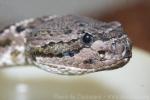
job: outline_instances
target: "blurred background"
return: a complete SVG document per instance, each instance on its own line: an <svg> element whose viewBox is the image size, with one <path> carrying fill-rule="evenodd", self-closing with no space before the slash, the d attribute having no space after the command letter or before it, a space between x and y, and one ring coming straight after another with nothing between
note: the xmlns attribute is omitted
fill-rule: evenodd
<svg viewBox="0 0 150 100"><path fill-rule="evenodd" d="M0 27L1 29L6 26L8 25L27 18L43 16L44 15L54 15L52 14L59 15L69 13L73 13L82 14L94 17L100 20L109 21L107 22L114 20L120 21L123 25L126 31L129 35L132 40L133 40L134 46L135 46L139 47L148 51L150 51L150 44L149 46L150 40L150 33L149 35L150 29L150 0L60 0L11 0L0 0Z"/></svg>
<svg viewBox="0 0 150 100"><path fill-rule="evenodd" d="M133 56L130 62L125 67L115 70L111 71L107 71L90 74L83 76L63 76L47 73L35 67L27 66L29 67L19 67L7 68L0 71L0 100L63 100L150 100L150 78L149 80L150 72L150 0L0 0L0 29L3 29L4 27L27 18L37 17L45 15L63 15L69 13L86 15L94 18L108 22L113 21L117 21L121 22L125 30L133 42L134 47L133 52Z"/></svg>

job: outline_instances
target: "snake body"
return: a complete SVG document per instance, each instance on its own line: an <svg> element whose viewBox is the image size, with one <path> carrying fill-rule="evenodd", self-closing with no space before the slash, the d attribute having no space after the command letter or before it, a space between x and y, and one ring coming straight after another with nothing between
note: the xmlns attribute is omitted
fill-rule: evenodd
<svg viewBox="0 0 150 100"><path fill-rule="evenodd" d="M115 21L108 23L100 21L90 18L82 16L76 15L66 15L62 16L46 16L38 18L32 19L28 19L14 24L0 31L0 67L32 64L46 71L59 74L72 75L77 75L94 72L119 68L125 65L130 59L132 55L132 48L131 41L123 29L120 23Z"/></svg>

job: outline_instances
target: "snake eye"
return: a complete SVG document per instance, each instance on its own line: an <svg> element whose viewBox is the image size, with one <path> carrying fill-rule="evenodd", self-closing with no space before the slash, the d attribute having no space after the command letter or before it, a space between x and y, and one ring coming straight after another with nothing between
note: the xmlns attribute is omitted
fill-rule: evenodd
<svg viewBox="0 0 150 100"><path fill-rule="evenodd" d="M82 39L82 41L86 44L87 44L91 43L93 39L92 35L88 34L90 33L85 33Z"/></svg>

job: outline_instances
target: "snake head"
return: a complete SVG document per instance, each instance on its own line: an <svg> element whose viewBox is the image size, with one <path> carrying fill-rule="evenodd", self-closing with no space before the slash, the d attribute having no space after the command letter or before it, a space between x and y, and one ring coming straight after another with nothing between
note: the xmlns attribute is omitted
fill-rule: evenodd
<svg viewBox="0 0 150 100"><path fill-rule="evenodd" d="M119 68L125 65L130 59L132 55L132 44L126 33L124 31L120 23L118 22L112 22L108 23L104 22L100 22L100 21L85 17L72 15L67 15L65 16L60 16L50 19L49 20L34 28L31 33L27 37L27 50L26 50L29 55L29 58L32 59L33 63L37 66L49 72L51 72L59 74L76 75L94 72Z"/></svg>

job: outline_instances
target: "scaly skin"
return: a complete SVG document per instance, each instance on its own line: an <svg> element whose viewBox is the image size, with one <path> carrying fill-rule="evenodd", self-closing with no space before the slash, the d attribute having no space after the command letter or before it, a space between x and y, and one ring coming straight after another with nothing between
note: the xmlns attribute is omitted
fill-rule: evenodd
<svg viewBox="0 0 150 100"><path fill-rule="evenodd" d="M49 72L60 74L76 75L94 72L119 68L125 65L130 59L132 55L132 47L131 42L127 35L124 31L120 23L118 22L112 22L108 23L81 16L71 15L67 15L65 16L52 16L44 17L33 19L31 19L11 25L10 27L3 30L0 34L0 66L24 65L25 64L33 64Z"/></svg>

